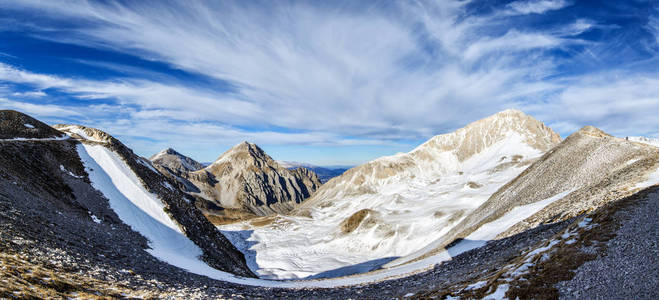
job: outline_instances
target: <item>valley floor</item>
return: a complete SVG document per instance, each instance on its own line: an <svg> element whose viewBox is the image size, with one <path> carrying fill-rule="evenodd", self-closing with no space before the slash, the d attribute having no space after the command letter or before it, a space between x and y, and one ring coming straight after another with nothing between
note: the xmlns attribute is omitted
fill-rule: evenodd
<svg viewBox="0 0 659 300"><path fill-rule="evenodd" d="M404 278L360 286L326 289L290 289L255 287L232 284L189 273L155 259L138 244L121 243L132 232L105 228L95 228L97 224L90 220L84 229L80 229L81 224L72 223L73 218L62 218L61 214L72 216L79 212L46 210L43 203L32 203L29 199L13 197L9 188L0 190L0 298L118 297L171 298L287 298L293 299L343 298L428 298L502 296L526 298L618 298L657 299L659 295L656 289L659 272L656 265L659 193L659 187L655 186L584 216L553 224L541 226L505 239L493 241L481 248L464 253L431 270Z"/></svg>

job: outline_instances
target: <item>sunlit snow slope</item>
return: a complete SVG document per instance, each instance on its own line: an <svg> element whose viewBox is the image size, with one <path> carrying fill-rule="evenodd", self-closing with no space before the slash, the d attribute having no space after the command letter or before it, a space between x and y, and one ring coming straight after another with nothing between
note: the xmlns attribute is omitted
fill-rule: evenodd
<svg viewBox="0 0 659 300"><path fill-rule="evenodd" d="M250 268L265 278L314 278L340 276L372 270L394 258L407 255L422 248L443 235L462 219L484 202L502 186L517 176L533 161L560 141L560 137L540 122L518 111L508 110L471 124L450 134L436 136L409 153L385 157L354 168L323 185L313 197L305 202L290 216L268 217L220 227L226 235L245 254Z"/></svg>

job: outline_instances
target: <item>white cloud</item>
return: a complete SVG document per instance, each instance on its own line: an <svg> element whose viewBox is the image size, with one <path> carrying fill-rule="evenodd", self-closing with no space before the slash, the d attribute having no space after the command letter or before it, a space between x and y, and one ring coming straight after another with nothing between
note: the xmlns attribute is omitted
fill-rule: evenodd
<svg viewBox="0 0 659 300"><path fill-rule="evenodd" d="M466 13L467 1L403 1L390 4L389 10L374 6L367 9L352 1L344 2L345 10L321 8L305 3L280 2L257 5L250 2L176 2L171 6L140 2L103 4L84 1L65 6L51 1L25 1L8 4L13 9L37 11L53 19L79 20L81 25L56 35L51 29L42 38L120 51L165 63L188 72L229 82L235 88L229 92L189 87L183 83L159 82L145 73L141 79L131 78L103 82L32 73L0 63L0 80L34 85L38 89L56 88L80 98L86 116L116 115L124 121L96 120L94 126L138 137L154 137L159 140L186 140L202 145L206 139L227 142L249 139L261 143L283 144L290 143L326 145L394 143L400 140L421 139L456 128L505 108L521 107L568 132L582 122L597 122L612 128L617 114L639 115L638 109L653 110L651 94L640 94L631 87L655 91L645 86L654 83L650 74L643 80L612 78L594 84L583 78L559 79L561 58L547 53L578 43L589 46L573 37L599 25L585 18L561 26L541 30L525 28L506 20L511 15L541 14L572 5L567 1L516 1L490 15L473 16ZM629 108L606 97L611 95L625 99ZM114 105L97 105L99 99L113 99ZM597 102L618 108L618 112L598 107ZM102 68L104 63L88 62ZM118 65L104 65L115 70Z"/></svg>
<svg viewBox="0 0 659 300"><path fill-rule="evenodd" d="M659 110L659 76L655 74L632 74L613 72L585 76L565 83L561 91L548 99L545 103L538 103L525 106L528 112L543 119L551 120L550 126L562 131L570 133L579 128L586 125L592 125L600 128L608 133L620 136L631 135L645 135L650 136L659 134L659 119L656 114Z"/></svg>
<svg viewBox="0 0 659 300"><path fill-rule="evenodd" d="M83 116L77 112L73 109L57 105L45 104L38 104L26 103L12 100L0 97L0 106L4 109L11 109L23 112L31 115L43 117L78 117Z"/></svg>
<svg viewBox="0 0 659 300"><path fill-rule="evenodd" d="M511 3L507 5L508 10L506 12L507 14L514 15L521 14L519 15L532 14L542 14L548 11L556 10L561 9L571 4L565 0L530 0L528 1L516 1Z"/></svg>
<svg viewBox="0 0 659 300"><path fill-rule="evenodd" d="M16 92L12 93L12 96L23 97L34 98L43 97L47 95L45 92L41 91L28 91L24 92Z"/></svg>
<svg viewBox="0 0 659 300"><path fill-rule="evenodd" d="M466 118L474 119L510 106L510 100L499 97L548 66L541 57L529 56L522 65L518 61L520 53L560 46L564 41L542 33L511 31L503 36L481 36L478 31L489 22L479 17L457 19L464 4L455 0L436 3L398 4L404 12L401 17L392 17L382 12L328 11L304 4L259 7L244 3L218 4L199 2L181 2L174 7L134 4L130 7L117 4L109 6L86 2L69 10L63 10L46 3L38 3L48 13L92 20L99 25L80 28L65 37L72 42L94 46L100 45L165 61L179 68L231 82L238 88L234 94L211 93L144 82L94 83L77 82L68 90L80 93L89 99L97 97L117 97L123 102L138 105L144 109L136 113L136 117L155 116L217 120L238 125L272 126L332 133L343 136L355 136L361 139L391 139L427 137L460 124ZM421 41L417 28L420 16L431 37L430 41ZM442 53L428 55L425 43L441 43ZM481 66L473 62L485 56L488 61ZM41 87L56 84L43 78ZM58 86L66 87L72 82L64 80Z"/></svg>

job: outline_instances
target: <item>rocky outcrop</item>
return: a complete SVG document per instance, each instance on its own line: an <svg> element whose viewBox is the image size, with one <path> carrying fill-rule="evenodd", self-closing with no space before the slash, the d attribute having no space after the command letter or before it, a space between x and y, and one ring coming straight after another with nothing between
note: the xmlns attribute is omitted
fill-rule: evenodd
<svg viewBox="0 0 659 300"><path fill-rule="evenodd" d="M193 193L198 193L201 191L188 179L191 172L204 168L204 165L187 156L183 155L171 148L167 148L149 158L154 167L155 167L163 174L178 183L179 188L180 188L186 192ZM204 207L199 207L205 210L208 209L207 205Z"/></svg>
<svg viewBox="0 0 659 300"><path fill-rule="evenodd" d="M19 112L11 110L0 110L0 139L35 139L58 138L65 135L61 132L38 120Z"/></svg>
<svg viewBox="0 0 659 300"><path fill-rule="evenodd" d="M286 213L292 209L294 205L300 203L310 196L320 185L318 178L312 171L302 168L291 170L282 167L255 144L244 142L233 147L222 155L213 163L207 167L189 174L188 179L196 185L201 191L196 195L214 203L230 212L240 211L259 216L264 216L276 213Z"/></svg>

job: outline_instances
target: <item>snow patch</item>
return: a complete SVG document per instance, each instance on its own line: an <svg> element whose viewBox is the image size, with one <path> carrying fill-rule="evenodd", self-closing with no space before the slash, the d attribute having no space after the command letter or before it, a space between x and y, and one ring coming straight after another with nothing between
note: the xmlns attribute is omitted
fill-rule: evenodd
<svg viewBox="0 0 659 300"><path fill-rule="evenodd" d="M54 141L65 140L69 139L69 136L65 135L64 135L60 137L40 138L21 138L23 137L8 139L0 139L0 141Z"/></svg>
<svg viewBox="0 0 659 300"><path fill-rule="evenodd" d="M637 137L627 137L627 140L642 143L653 146L658 147L659 147L659 139L655 138L651 138L639 136L635 136Z"/></svg>
<svg viewBox="0 0 659 300"><path fill-rule="evenodd" d="M638 183L635 187L636 188L644 188L659 184L659 165L656 170L648 175L647 179L643 181Z"/></svg>
<svg viewBox="0 0 659 300"><path fill-rule="evenodd" d="M172 191L174 191L174 189L168 182L164 181L163 180L162 184L164 187ZM186 199L186 202L187 200L189 204L189 200Z"/></svg>
<svg viewBox="0 0 659 300"><path fill-rule="evenodd" d="M101 222L101 219L100 219L94 215L92 213L90 216L93 221L98 224L102 223Z"/></svg>
<svg viewBox="0 0 659 300"><path fill-rule="evenodd" d="M159 173L151 164L141 157L136 159L137 162L146 167L152 171L156 173Z"/></svg>
<svg viewBox="0 0 659 300"><path fill-rule="evenodd" d="M529 204L518 206L513 209L494 221L484 224L461 241L454 246L448 249L449 253L454 257L467 251L484 246L489 241L494 239L500 234L504 232L509 228L533 215L552 203L564 197L574 190L570 190L558 194L550 198Z"/></svg>
<svg viewBox="0 0 659 300"><path fill-rule="evenodd" d="M62 165L60 165L60 170L65 173L66 173L71 176L75 178L76 178L80 179L84 177L85 176L80 176L76 175L73 173L69 171Z"/></svg>
<svg viewBox="0 0 659 300"><path fill-rule="evenodd" d="M76 134L82 138L86 140L103 143L105 141L98 139L97 139L87 134L84 129L79 127L80 126L72 125L71 126L67 126L59 129L62 131L64 131L68 134L71 133Z"/></svg>
<svg viewBox="0 0 659 300"><path fill-rule="evenodd" d="M506 299L505 294L508 290L510 285L506 284L502 284L496 287L498 289L491 294L487 295L482 299L489 300L497 300Z"/></svg>
<svg viewBox="0 0 659 300"><path fill-rule="evenodd" d="M33 129L36 127L31 124L27 123L26 123L22 125L24 125L24 127L28 128Z"/></svg>

